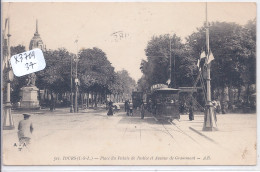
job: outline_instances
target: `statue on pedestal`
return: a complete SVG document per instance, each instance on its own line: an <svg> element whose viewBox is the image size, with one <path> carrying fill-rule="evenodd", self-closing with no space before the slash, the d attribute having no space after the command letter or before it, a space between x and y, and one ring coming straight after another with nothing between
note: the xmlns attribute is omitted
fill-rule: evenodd
<svg viewBox="0 0 260 172"><path fill-rule="evenodd" d="M31 73L26 80L27 82L26 86L35 86L36 77L35 73Z"/></svg>
<svg viewBox="0 0 260 172"><path fill-rule="evenodd" d="M34 73L30 73L32 74L29 74L26 80L27 82L26 86L22 87L21 90L22 99L21 101L20 108L25 109L38 109L41 107L39 106L38 93L39 89L35 86L36 76L36 74Z"/></svg>
<svg viewBox="0 0 260 172"><path fill-rule="evenodd" d="M20 107L23 109L38 109L41 107L39 106L38 93L39 89L35 86L36 77L35 73L31 73L30 75L29 73L27 80L26 78L27 83L26 86L22 87L21 90L21 95L22 97Z"/></svg>

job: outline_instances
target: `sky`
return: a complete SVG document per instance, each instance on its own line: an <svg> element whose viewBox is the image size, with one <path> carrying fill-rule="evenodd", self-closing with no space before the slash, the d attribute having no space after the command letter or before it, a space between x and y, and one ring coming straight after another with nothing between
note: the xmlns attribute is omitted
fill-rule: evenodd
<svg viewBox="0 0 260 172"><path fill-rule="evenodd" d="M124 69L128 71L131 77L137 81L142 75L140 70L140 66L142 59L146 59L145 53L145 49L149 40L154 36L165 34L171 34L175 33L177 36L181 37L184 43L186 37L196 31L196 28L201 27L205 19L205 9L206 3L202 2L142 2L112 2L108 3L102 2L97 3L89 2L4 2L2 6L2 13L3 19L9 16L10 22L11 46L15 46L22 43L28 51L29 44L35 31L36 19L38 19L38 31L47 49L52 49L65 48L71 52L77 53L77 46L74 40L78 40L78 48L89 48L97 47L103 50L114 67L116 71ZM233 22L243 25L249 20L256 18L256 3L245 3L239 2L233 3L229 2L221 3L212 2L208 4L208 21Z"/></svg>

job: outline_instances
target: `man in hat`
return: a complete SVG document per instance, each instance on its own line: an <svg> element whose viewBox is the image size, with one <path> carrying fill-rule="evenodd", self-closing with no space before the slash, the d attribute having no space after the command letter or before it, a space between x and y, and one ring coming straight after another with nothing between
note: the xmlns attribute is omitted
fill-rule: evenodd
<svg viewBox="0 0 260 172"><path fill-rule="evenodd" d="M24 118L24 119L19 122L18 127L18 136L20 144L24 144L25 143L26 145L30 144L31 136L31 135L33 131L33 125L30 119L29 120L30 116L29 114L23 114Z"/></svg>

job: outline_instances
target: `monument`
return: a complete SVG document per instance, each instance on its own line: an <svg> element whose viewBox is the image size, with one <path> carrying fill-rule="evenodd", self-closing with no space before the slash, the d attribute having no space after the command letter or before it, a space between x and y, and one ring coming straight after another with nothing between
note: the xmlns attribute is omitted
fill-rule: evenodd
<svg viewBox="0 0 260 172"><path fill-rule="evenodd" d="M33 73L28 76L27 81L28 81L26 86L21 88L21 97L22 95L21 105L20 105L22 109L38 109L40 108L38 98L38 92L39 90L35 85L36 76L35 73Z"/></svg>
<svg viewBox="0 0 260 172"><path fill-rule="evenodd" d="M35 85L36 78L36 74L34 73L30 74L29 73L27 80L26 78L27 83L26 86L22 87L21 90L21 101L20 108L23 109L39 109L40 107L38 98L38 94L39 90ZM30 42L29 49L31 50L35 48L39 48L44 51L46 48L44 45L39 33L38 32L38 22L36 19L36 30L32 39Z"/></svg>

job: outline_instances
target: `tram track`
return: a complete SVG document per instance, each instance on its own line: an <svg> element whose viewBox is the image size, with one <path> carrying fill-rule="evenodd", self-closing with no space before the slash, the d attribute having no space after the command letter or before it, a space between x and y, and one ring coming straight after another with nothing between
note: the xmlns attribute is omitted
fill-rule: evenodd
<svg viewBox="0 0 260 172"><path fill-rule="evenodd" d="M166 121L171 125L169 126L172 126L176 129L169 128L163 124L163 122L159 120L157 118L157 121L160 121L161 124L165 130L165 132L166 132L174 139L176 143L178 143L176 139L175 140L173 135L175 135L177 133L181 134L183 136L181 137L186 136L187 139L188 137L190 141L191 140L195 143L200 146L200 144L193 138L185 132L174 123L170 121Z"/></svg>
<svg viewBox="0 0 260 172"><path fill-rule="evenodd" d="M161 123L165 130L171 137L175 142L176 140L173 136L168 130L162 122Z"/></svg>
<svg viewBox="0 0 260 172"><path fill-rule="evenodd" d="M178 129L181 133L185 135L189 138L196 143L200 145L198 142L185 132L176 125L175 123L171 122L170 123L170 124Z"/></svg>
<svg viewBox="0 0 260 172"><path fill-rule="evenodd" d="M201 144L188 134L179 127L173 122L169 121L166 122L170 122L168 123L172 125L170 126L172 126L176 129L170 129L166 127L165 126L163 123L164 122L160 122L163 126L164 127L166 132L171 134L172 135L170 132L170 131L177 132L183 135L187 136L187 138L188 138L194 142L201 147ZM215 141L207 137L203 137L203 138L212 143L217 144ZM160 121L155 117L153 117L157 120L155 121ZM190 126L189 129L193 131ZM201 134L200 136L202 136Z"/></svg>
<svg viewBox="0 0 260 172"><path fill-rule="evenodd" d="M231 151L227 149L214 140L198 131L191 127L189 127L189 131L190 130L202 137L205 141L206 140L207 143L213 144L219 146L219 148L223 149L228 152L229 152ZM183 135L185 135L194 142L201 148L204 149L205 147L205 143L203 144L202 145L200 141L200 143L195 140L195 139L185 132L179 127L174 123L173 122L169 122L171 123L171 126L173 126L179 130Z"/></svg>

